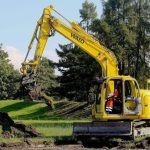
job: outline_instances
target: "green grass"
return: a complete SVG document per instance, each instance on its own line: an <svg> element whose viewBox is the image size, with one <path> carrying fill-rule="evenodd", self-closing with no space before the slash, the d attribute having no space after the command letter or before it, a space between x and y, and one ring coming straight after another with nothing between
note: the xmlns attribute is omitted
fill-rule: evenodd
<svg viewBox="0 0 150 150"><path fill-rule="evenodd" d="M21 122L27 125L32 125L32 127L36 129L36 131L40 133L42 138L49 138L54 137L52 138L63 136L72 136L73 122L71 121L69 122L64 120L60 121L56 122L58 121L52 121L48 120L43 121L37 120L38 121L34 120L15 120L15 122ZM1 128L0 131L1 133Z"/></svg>
<svg viewBox="0 0 150 150"><path fill-rule="evenodd" d="M49 110L46 105L47 104L42 103L28 102L27 102L20 100L11 100L7 101L5 100L1 100L0 103L0 111L3 112L8 112L10 116L14 119L26 119L24 120L29 119L48 119L48 114Z"/></svg>
<svg viewBox="0 0 150 150"><path fill-rule="evenodd" d="M30 141L35 142L40 142L45 141L52 142L57 140L58 139L67 139L72 137L73 123L74 121L72 120L40 120L15 120L15 122L21 122L27 124L25 125L29 124L33 126L32 127L36 129L36 131L40 133L41 134L40 137L34 138L28 138ZM24 138L20 138L14 137L9 139L5 139L1 137L0 138L0 143L12 143L21 142L25 139ZM77 120L75 121L76 123L77 121ZM0 131L1 133L1 128Z"/></svg>
<svg viewBox="0 0 150 150"><path fill-rule="evenodd" d="M64 117L56 117L55 115L57 112L62 113L66 110L68 106L72 108L75 105L77 105L77 103L73 103L64 101L59 103L56 103L56 109L52 111L53 110L48 109L47 105L43 103L30 102L26 102L22 100L1 100L0 103L0 112L8 112L9 116L13 118L15 122L21 122L23 123L32 125L40 134L41 132L41 137L35 138L30 138L30 140L35 142L40 141L54 141L55 139L62 138L69 138L72 136L73 124L75 122L87 122L88 120L79 119L70 118L72 119L67 119ZM0 141L6 143L10 143L19 142L23 141L23 138L17 138L17 137L9 139L4 139L0 136Z"/></svg>
<svg viewBox="0 0 150 150"><path fill-rule="evenodd" d="M38 120L22 120L23 123L27 124L31 124L38 132L42 134L43 137L52 137L67 136L71 136L72 134L72 129L73 121L65 120L58 120L60 121L52 120L40 120L42 121Z"/></svg>
<svg viewBox="0 0 150 150"><path fill-rule="evenodd" d="M10 143L23 142L23 139L21 138L4 138L0 137L0 143Z"/></svg>
<svg viewBox="0 0 150 150"><path fill-rule="evenodd" d="M42 134L42 136L48 138L52 137L56 138L54 137L59 137L64 136L62 137L68 136L72 136L73 127L73 123L78 122L86 122L89 120L20 120L24 123L27 124L31 124L38 132Z"/></svg>
<svg viewBox="0 0 150 150"><path fill-rule="evenodd" d="M63 101L55 103L56 109L52 110L49 109L45 103L29 102L28 102L21 100L0 100L0 112L8 112L8 113L13 119L20 120L52 120L56 119L56 120L69 118L74 119L72 116L74 115L72 113L66 114L68 112L74 108L76 105L76 107L82 105L83 105L83 103L79 104L81 103L67 101ZM75 112L76 114L81 113L82 110L77 111L79 112Z"/></svg>

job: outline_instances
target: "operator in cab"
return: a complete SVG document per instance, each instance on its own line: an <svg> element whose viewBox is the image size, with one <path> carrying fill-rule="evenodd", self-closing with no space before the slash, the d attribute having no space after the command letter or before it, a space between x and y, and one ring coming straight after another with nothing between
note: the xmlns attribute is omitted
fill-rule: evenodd
<svg viewBox="0 0 150 150"><path fill-rule="evenodd" d="M122 81L120 80L115 80L110 82L114 82L114 87L112 87L114 91L112 92L114 93L109 93L107 97L106 98L106 112L110 114L118 114L122 113L122 92L123 94L122 89Z"/></svg>

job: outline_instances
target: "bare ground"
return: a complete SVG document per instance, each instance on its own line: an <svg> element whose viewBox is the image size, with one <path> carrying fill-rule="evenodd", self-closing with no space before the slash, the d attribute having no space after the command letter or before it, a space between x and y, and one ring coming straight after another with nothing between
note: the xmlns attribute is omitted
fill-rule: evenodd
<svg viewBox="0 0 150 150"><path fill-rule="evenodd" d="M84 144L80 142L76 142L72 141L66 142L61 141L55 142L49 142L45 141L41 142L32 142L26 139L24 142L12 143L7 144L5 143L0 143L0 150L107 150L112 149L110 150L123 149L150 149L150 144L149 139L145 139L145 140L137 144L135 144L131 141L128 141L120 143L115 142L110 143L110 141L97 141L99 142L91 141L90 143L90 141L85 144L84 142Z"/></svg>

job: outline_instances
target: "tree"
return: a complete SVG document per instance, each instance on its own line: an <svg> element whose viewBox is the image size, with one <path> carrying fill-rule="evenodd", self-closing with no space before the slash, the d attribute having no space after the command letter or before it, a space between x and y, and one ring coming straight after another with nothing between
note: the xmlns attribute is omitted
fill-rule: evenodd
<svg viewBox="0 0 150 150"><path fill-rule="evenodd" d="M109 0L107 1L103 1L103 5L104 9L103 14L101 19L98 19L94 21L91 27L91 29L99 39L101 41L110 49L114 52L118 60L118 62L124 66L123 74L127 74L132 76L136 78L140 81L142 81L141 84L143 87L143 80L149 76L149 63L148 61L150 48L150 20L149 15L150 5L147 0L142 0L138 1L130 0L125 1L123 0Z"/></svg>
<svg viewBox="0 0 150 150"><path fill-rule="evenodd" d="M88 0L84 0L86 1L82 4L82 8L79 10L80 14L81 19L82 17L81 24L87 31L88 32L89 31L89 27L92 21L97 17L96 6L95 7L94 3L89 3ZM85 28L84 26L85 23Z"/></svg>
<svg viewBox="0 0 150 150"><path fill-rule="evenodd" d="M93 86L92 82L94 78L100 74L101 74L101 70L99 68L99 64L92 58L87 54L85 53L78 47L77 46L73 47L71 43L67 45L60 45L60 47L61 51L57 50L57 53L60 59L57 65L58 68L62 75L58 78L60 83L60 87L59 90L61 95L70 99L70 100L81 101L89 101L89 96L93 88ZM81 26L89 32L90 32L89 27L92 21L96 18L97 14L96 11L96 7L93 3L89 3L88 0L87 0L82 4L82 8L78 11L80 11L81 22Z"/></svg>
<svg viewBox="0 0 150 150"><path fill-rule="evenodd" d="M13 65L9 63L11 62L9 61L8 57L8 53L3 50L2 45L1 43L0 48L0 99L3 99L14 98L19 88L19 83L20 75L18 71L14 69Z"/></svg>
<svg viewBox="0 0 150 150"><path fill-rule="evenodd" d="M38 68L38 71L37 71L39 75L38 76L37 81L42 87L43 92L48 95L53 96L54 94L54 90L58 85L57 80L56 82L55 70L54 70L55 68L54 63L50 60L45 57L43 57Z"/></svg>
<svg viewBox="0 0 150 150"><path fill-rule="evenodd" d="M138 1L134 1L133 4L133 15L134 15L136 20L134 24L136 26L135 31L137 34L136 39L136 43L135 47L136 53L135 52L136 57L135 62L135 77L137 77L143 86L143 82L145 79L145 82L147 77L148 79L149 75L150 75L148 70L150 70L149 62L150 54L150 12L150 4L148 0L140 0Z"/></svg>
<svg viewBox="0 0 150 150"><path fill-rule="evenodd" d="M90 91L93 86L93 82L92 82L97 75L101 73L98 72L100 71L99 66L95 61L94 59L89 56L89 55L84 53L80 48L76 47L71 49L67 49L67 45L60 45L60 47L62 51L57 51L58 56L61 58L58 63L57 66L62 75L58 78L60 83L60 95L61 95L68 98L72 100L79 101L89 101L89 97Z"/></svg>

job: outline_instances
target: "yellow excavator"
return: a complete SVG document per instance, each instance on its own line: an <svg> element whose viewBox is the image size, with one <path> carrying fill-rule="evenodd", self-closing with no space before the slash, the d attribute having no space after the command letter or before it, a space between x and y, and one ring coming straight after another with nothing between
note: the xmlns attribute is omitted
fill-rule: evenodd
<svg viewBox="0 0 150 150"><path fill-rule="evenodd" d="M47 42L48 38L53 36L55 31L59 33L66 38L79 47L85 52L95 59L100 65L102 69L102 78L97 81L99 84L99 91L98 96L92 107L92 122L78 123L74 124L73 129L73 134L76 136L131 136L135 137L145 135L150 135L150 91L140 89L137 80L130 76L119 75L118 63L114 53L105 47L94 37L88 33L83 29L75 22L71 22L53 8L53 6L47 6L44 10L42 15L38 22L32 38L28 48L28 51L22 66L21 70L23 78L22 83L26 88L29 92L30 96L31 94L33 98L38 98L40 95L36 81L37 69L41 59L45 46ZM33 43L36 38L37 40L37 44L33 60L27 61L27 58L32 47ZM62 19L60 20L54 16L53 17L53 12L57 13ZM60 21L63 19L67 23Z"/></svg>

